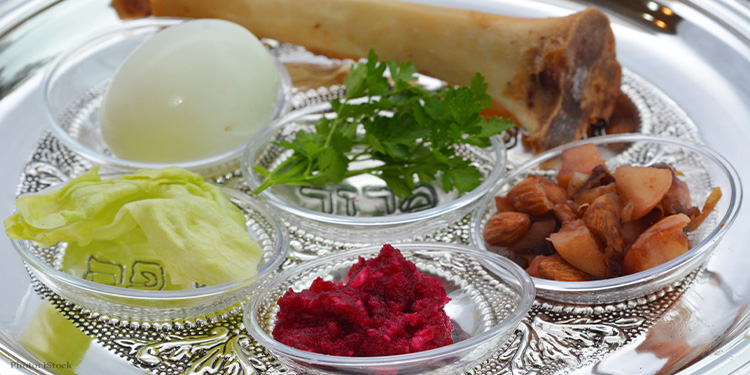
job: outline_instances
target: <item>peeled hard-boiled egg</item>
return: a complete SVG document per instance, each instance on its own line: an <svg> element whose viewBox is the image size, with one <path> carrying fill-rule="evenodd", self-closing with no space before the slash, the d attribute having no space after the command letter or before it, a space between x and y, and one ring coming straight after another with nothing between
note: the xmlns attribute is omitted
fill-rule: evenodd
<svg viewBox="0 0 750 375"><path fill-rule="evenodd" d="M116 157L141 162L176 163L196 160L222 154L238 147L247 141L271 120L276 109L280 83L277 66L267 50L254 35L244 28L228 21L208 19L187 21L159 32L135 49L125 60L115 73L105 93L100 111L101 132L107 145Z"/></svg>

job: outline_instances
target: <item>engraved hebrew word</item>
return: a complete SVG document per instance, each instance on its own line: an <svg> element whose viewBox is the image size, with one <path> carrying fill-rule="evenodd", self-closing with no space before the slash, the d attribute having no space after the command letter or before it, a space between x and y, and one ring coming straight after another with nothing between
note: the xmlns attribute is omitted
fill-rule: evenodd
<svg viewBox="0 0 750 375"><path fill-rule="evenodd" d="M378 186L364 186L360 190L352 186L339 186L319 188L306 186L298 188L298 193L303 201L302 206L324 213L351 216L356 216L364 212L371 216L386 215L397 213L412 213L436 207L439 202L438 192L435 187L428 185L418 185L411 196L404 198L398 198L388 187Z"/></svg>
<svg viewBox="0 0 750 375"><path fill-rule="evenodd" d="M166 275L162 266L158 263L136 260L130 265L124 265L114 261L99 259L93 256L89 256L87 260L87 270L82 277L87 280L103 284L129 288L135 288L147 290L163 290L166 285Z"/></svg>

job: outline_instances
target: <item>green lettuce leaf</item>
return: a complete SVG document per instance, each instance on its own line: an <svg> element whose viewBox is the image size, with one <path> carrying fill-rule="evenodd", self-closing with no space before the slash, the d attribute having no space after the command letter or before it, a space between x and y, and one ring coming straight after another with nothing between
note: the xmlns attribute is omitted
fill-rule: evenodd
<svg viewBox="0 0 750 375"><path fill-rule="evenodd" d="M19 197L16 202L17 213L4 221L6 233L11 238L37 241L44 247L59 242L74 244L66 250L66 257L84 259L82 255L111 253L115 251L125 252L137 249L135 256L141 257L153 255L161 262L174 284L183 284L188 281L211 285L251 278L257 275L257 266L262 256L262 250L255 240L248 234L244 216L217 186L206 182L198 175L181 168L171 167L154 170L142 170L115 180L102 180L96 167L70 181L61 188L42 195L30 195ZM75 268L67 261L67 268Z"/></svg>

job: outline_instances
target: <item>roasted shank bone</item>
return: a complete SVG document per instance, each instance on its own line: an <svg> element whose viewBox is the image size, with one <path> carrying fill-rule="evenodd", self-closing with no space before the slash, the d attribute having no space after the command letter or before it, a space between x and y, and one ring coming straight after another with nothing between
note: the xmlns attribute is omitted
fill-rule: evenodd
<svg viewBox="0 0 750 375"><path fill-rule="evenodd" d="M537 152L581 138L590 124L610 118L616 98L620 91L621 69L615 58L614 37L607 18L601 11L591 8L565 17L540 19L518 18L478 12L388 0L151 0L152 11L155 16L167 16L227 19L245 26L256 35L304 46L313 51L334 57L364 57L372 47L383 59L406 60L413 62L421 72L455 84L468 85L475 72L481 72L489 82L489 94L517 120L530 135L528 142Z"/></svg>

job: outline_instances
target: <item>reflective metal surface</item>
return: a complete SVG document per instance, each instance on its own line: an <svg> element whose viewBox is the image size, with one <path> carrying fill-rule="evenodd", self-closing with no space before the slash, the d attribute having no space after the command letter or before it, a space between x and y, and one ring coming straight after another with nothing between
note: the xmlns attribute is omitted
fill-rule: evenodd
<svg viewBox="0 0 750 375"><path fill-rule="evenodd" d="M749 150L750 136L750 13L747 1L612 1L596 2L611 15L617 42L618 59L624 66L656 87L674 101L698 127L700 139L735 163L741 177L750 178ZM662 296L630 310L605 312L629 317L641 308L654 317L653 323L640 328L628 326L634 340L612 341L618 344L592 362L571 363L552 351L552 357L526 357L543 368L560 360L569 367L551 367L579 374L603 374L668 373L691 374L747 372L750 344L745 337L750 321L750 271L750 258L746 254L750 236L750 206L745 202L737 221L693 283L677 298L664 300ZM9 215L26 162L44 133L46 125L41 114L39 69L58 52L92 32L119 22L106 0L31 1L2 4L3 15L0 20L0 148L3 157L0 166L0 214ZM4 357L27 365L32 373L141 374L147 371L137 367L93 339L102 334L97 326L81 321L74 325L34 291L22 262L6 240L0 240L0 348ZM433 0L428 2L520 16L544 16L565 14L591 4L562 0ZM588 321L580 321L583 331L565 331L566 344L575 346L582 357L591 356L599 346L587 347L587 343L611 337L591 329ZM550 328L566 318L565 311L552 312L528 323ZM504 372L503 368L486 368L481 373L527 373L539 368L515 366ZM529 345L537 345L543 341L555 346L561 342L557 338L530 336ZM10 362L0 362L0 374L12 373ZM43 363L63 365L71 364L71 368L44 369ZM224 350L225 346L210 346L215 350ZM185 356L206 352L183 352ZM246 364L237 364L235 368L248 368ZM672 13L668 18L663 9Z"/></svg>

